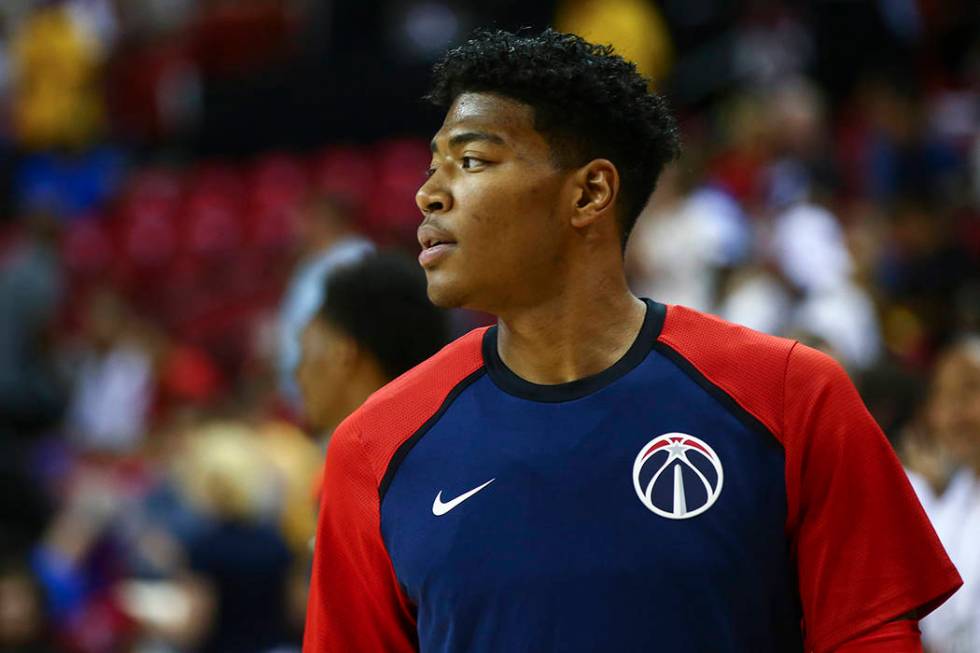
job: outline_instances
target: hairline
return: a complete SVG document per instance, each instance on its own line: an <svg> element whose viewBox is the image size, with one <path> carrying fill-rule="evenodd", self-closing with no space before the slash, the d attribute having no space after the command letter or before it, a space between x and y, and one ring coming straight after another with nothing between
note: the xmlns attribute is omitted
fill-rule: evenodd
<svg viewBox="0 0 980 653"><path fill-rule="evenodd" d="M479 94L493 96L523 105L531 111L531 126L547 143L549 150L549 159L557 171L566 172L586 165L599 158L604 158L614 166L620 179L620 191L616 197L614 210L617 218L617 227L620 232L621 248L624 252L630 235L625 232L625 223L626 217L621 214L626 210L622 195L622 182L623 176L621 166L611 157L591 157L587 155L582 156L580 161L571 161L571 157L564 157L560 151L561 145L556 145L555 140L572 140L560 133L549 133L540 127L540 115L539 107L535 105L535 101L504 90L485 88L469 88L461 87L452 94L445 106L447 113L461 96L468 94ZM634 227L642 213L642 209L634 216L629 216ZM548 99L538 99L543 104L548 104ZM576 149L572 143L570 149ZM434 145L434 140L430 145Z"/></svg>

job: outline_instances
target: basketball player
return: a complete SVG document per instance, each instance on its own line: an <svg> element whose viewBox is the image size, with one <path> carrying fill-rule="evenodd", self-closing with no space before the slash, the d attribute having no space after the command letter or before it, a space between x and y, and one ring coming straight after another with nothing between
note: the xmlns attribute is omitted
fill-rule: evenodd
<svg viewBox="0 0 980 653"><path fill-rule="evenodd" d="M792 341L769 337L684 308L632 297L623 272L623 246L665 163L678 153L678 130L661 97L652 94L629 62L575 36L548 31L534 37L488 31L450 52L436 68L431 99L448 110L432 142L432 167L416 198L424 218L418 232L430 298L438 305L471 307L497 315L498 325L470 332L377 393L337 429L328 451L305 640L305 652L620 652L919 651L918 619L944 600L961 584L894 456L842 369L827 356Z"/></svg>

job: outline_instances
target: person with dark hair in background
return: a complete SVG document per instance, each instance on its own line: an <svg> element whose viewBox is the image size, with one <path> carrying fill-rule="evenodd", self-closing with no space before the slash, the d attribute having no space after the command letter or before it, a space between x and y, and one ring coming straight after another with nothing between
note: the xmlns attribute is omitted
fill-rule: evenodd
<svg viewBox="0 0 980 653"><path fill-rule="evenodd" d="M909 652L922 650L916 621L954 592L962 582L932 529L897 459L841 367L828 356L791 340L771 337L686 308L636 298L628 289L622 260L626 241L662 170L680 150L677 126L666 104L626 60L577 36L548 30L535 36L483 31L437 63L431 99L448 112L432 143L432 163L416 199L424 218L418 233L430 300L440 306L478 309L498 316L498 324L465 335L373 396L334 431L328 450L304 643L305 652L651 651L724 651Z"/></svg>
<svg viewBox="0 0 980 653"><path fill-rule="evenodd" d="M449 341L448 324L444 311L432 305L427 296L425 276L415 263L401 254L383 251L368 253L358 260L336 267L325 280L322 304L301 332L299 362L296 369L296 383L301 395L307 425L316 439L325 444L336 426L381 387L434 354ZM309 558L294 571L294 587L302 588L296 603L305 607L309 565ZM315 495L322 495L322 484L318 480Z"/></svg>
<svg viewBox="0 0 980 653"><path fill-rule="evenodd" d="M0 450L14 443L6 441L16 435L23 439L26 434L32 436L57 423L65 407L66 390L56 371L50 342L52 327L58 316L65 286L58 247L60 226L56 216L46 211L26 213L22 220L23 235L0 260Z"/></svg>
<svg viewBox="0 0 980 653"><path fill-rule="evenodd" d="M437 352L449 340L444 312L432 305L427 298L425 278L418 267L401 255L387 252L366 255L357 261L336 268L326 280L323 305L302 331L300 360L295 374L301 392L307 421L317 435L327 435L347 416L379 388Z"/></svg>
<svg viewBox="0 0 980 653"><path fill-rule="evenodd" d="M330 195L313 195L305 201L299 209L300 239L303 250L282 302L279 318L279 353L278 366L280 390L286 400L297 409L301 400L295 377L300 355L300 337L303 329L322 304L325 281L335 268L353 261L373 250L373 244L356 233L353 224L352 207L341 198Z"/></svg>

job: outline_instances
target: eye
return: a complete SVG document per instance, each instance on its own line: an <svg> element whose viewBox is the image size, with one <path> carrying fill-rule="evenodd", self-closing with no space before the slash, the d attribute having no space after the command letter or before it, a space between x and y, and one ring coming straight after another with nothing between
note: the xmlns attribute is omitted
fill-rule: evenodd
<svg viewBox="0 0 980 653"><path fill-rule="evenodd" d="M434 175L436 171L436 167L435 166L431 166L425 170L424 173L424 177L427 179Z"/></svg>
<svg viewBox="0 0 980 653"><path fill-rule="evenodd" d="M461 158L461 167L464 169L473 169L481 167L485 163L483 160L470 156L465 156Z"/></svg>

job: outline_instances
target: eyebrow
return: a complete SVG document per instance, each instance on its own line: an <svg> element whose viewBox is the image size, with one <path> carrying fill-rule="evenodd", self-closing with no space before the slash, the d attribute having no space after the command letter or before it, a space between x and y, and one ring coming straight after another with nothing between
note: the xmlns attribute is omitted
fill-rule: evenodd
<svg viewBox="0 0 980 653"><path fill-rule="evenodd" d="M450 148L477 141L484 141L500 145L506 144L504 139L498 135L486 132L471 131L456 134L450 137L447 144ZM438 151L437 141L433 139L430 144L430 150L434 153Z"/></svg>

